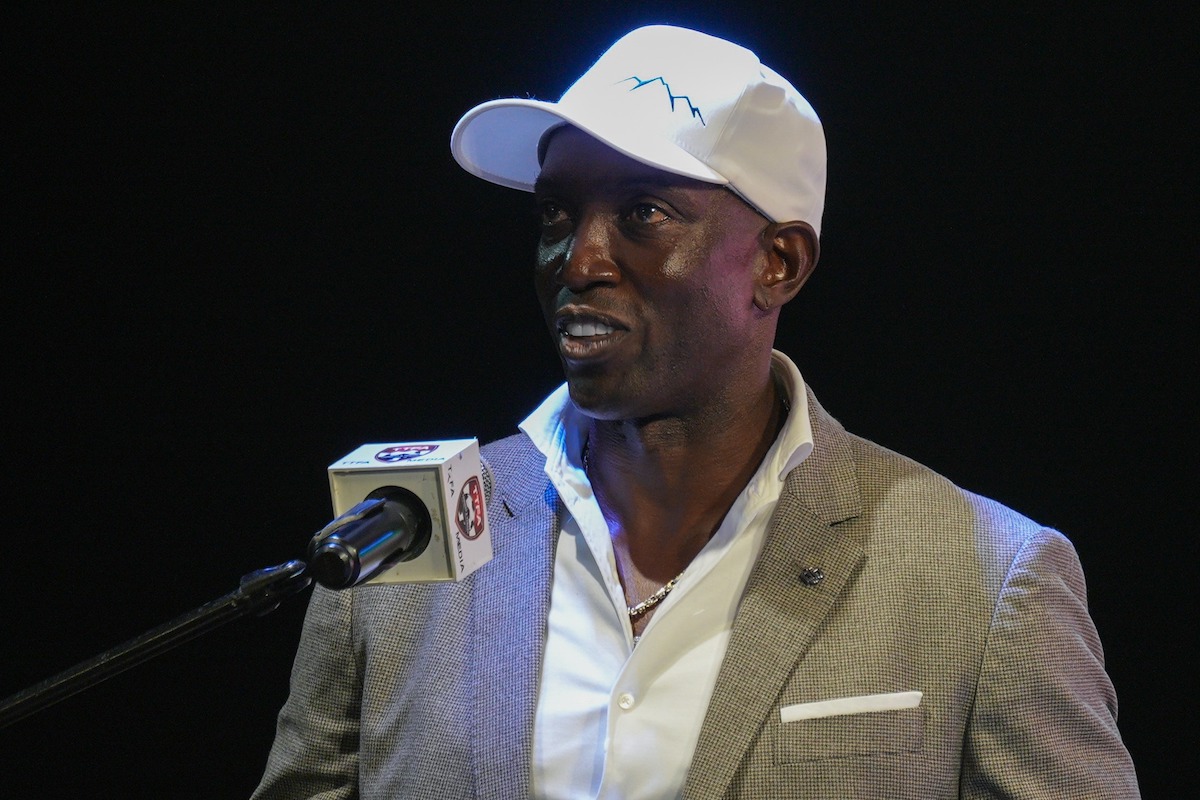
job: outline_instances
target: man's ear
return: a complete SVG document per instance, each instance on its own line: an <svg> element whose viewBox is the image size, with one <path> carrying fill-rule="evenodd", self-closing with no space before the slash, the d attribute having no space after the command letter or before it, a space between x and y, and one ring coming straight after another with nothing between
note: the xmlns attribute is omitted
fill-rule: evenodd
<svg viewBox="0 0 1200 800"><path fill-rule="evenodd" d="M798 221L771 223L764 228L762 235L763 246L766 251L762 269L756 280L754 300L756 306L765 311L780 307L795 297L815 269L819 256L819 239L809 223Z"/></svg>

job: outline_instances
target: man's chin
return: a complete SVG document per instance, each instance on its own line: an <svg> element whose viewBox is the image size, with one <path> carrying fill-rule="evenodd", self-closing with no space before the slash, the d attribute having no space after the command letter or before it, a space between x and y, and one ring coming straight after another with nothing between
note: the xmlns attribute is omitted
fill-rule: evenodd
<svg viewBox="0 0 1200 800"><path fill-rule="evenodd" d="M629 418L631 410L626 402L622 402L622 393L605 382L593 379L568 375L567 380L570 397L577 407L588 416L602 420L617 420Z"/></svg>

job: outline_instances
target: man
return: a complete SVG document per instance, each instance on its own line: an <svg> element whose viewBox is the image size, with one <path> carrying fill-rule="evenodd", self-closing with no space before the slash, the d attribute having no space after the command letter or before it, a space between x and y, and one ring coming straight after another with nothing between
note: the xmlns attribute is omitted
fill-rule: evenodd
<svg viewBox="0 0 1200 800"><path fill-rule="evenodd" d="M825 177L824 138L817 115L793 87L742 47L691 31L656 25L623 36L557 103L502 99L473 108L457 125L451 145L459 164L490 181L534 192L542 214L535 286L568 380L521 425L522 433L483 448L495 478L489 504L495 559L463 583L314 592L278 734L258 797L825 798L1137 797L1136 779L1115 724L1116 701L1086 604L1079 563L1067 539L842 429L808 391L794 363L772 348L780 308L798 293L817 263Z"/></svg>

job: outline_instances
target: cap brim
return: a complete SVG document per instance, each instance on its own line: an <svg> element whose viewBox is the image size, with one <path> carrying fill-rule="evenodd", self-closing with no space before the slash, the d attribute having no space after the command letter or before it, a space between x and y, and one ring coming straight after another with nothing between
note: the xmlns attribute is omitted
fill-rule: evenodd
<svg viewBox="0 0 1200 800"><path fill-rule="evenodd" d="M572 125L627 156L655 168L710 183L725 185L730 182L672 141L621 125L621 120L592 118L578 109L568 109L557 103L515 98L490 101L476 106L461 118L452 132L451 148L454 158L467 171L490 182L511 188L532 191L540 169L538 147L544 135L554 127L564 124Z"/></svg>

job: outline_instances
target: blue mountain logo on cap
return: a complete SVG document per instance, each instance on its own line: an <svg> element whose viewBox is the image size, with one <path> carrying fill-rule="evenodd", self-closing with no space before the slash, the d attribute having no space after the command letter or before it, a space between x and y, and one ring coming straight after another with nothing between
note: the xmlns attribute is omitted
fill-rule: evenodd
<svg viewBox="0 0 1200 800"><path fill-rule="evenodd" d="M654 83L661 84L666 91L672 113L675 109L677 99L685 102L693 118L698 118L703 126L707 126L699 109L691 103L690 98L685 95L677 95L673 94L669 85L662 76L644 80L636 76L632 76L619 82L633 81L637 84L628 91L632 92Z"/></svg>

